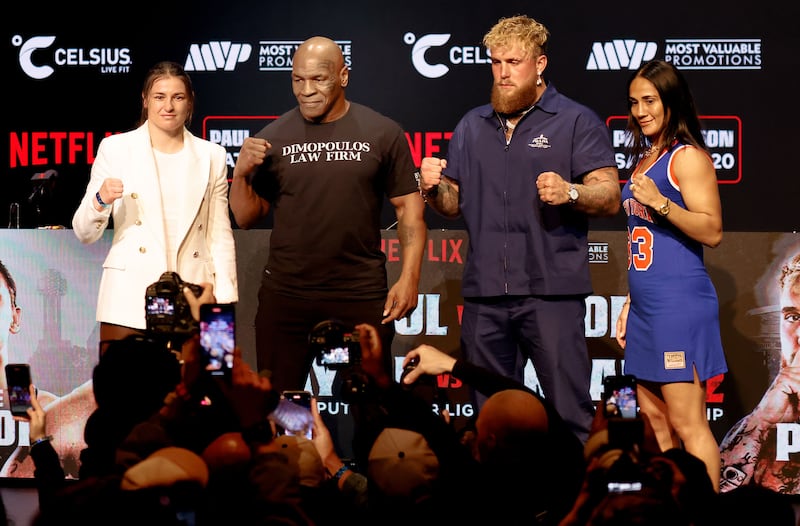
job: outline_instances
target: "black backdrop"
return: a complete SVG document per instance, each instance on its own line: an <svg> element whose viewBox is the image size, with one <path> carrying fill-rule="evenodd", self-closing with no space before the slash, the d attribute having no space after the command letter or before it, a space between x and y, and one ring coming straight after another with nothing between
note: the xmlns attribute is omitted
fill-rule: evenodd
<svg viewBox="0 0 800 526"><path fill-rule="evenodd" d="M446 152L446 137L466 110L487 101L492 78L480 38L499 17L525 13L542 21L552 32L546 78L566 94L592 107L617 130L626 111L625 81L642 56L710 64L710 69L685 69L706 126L729 137L715 152L720 177L725 229L731 231L797 231L798 220L793 208L800 194L793 166L785 161L800 139L793 96L798 90L798 33L794 25L800 14L798 3L769 0L740 9L718 0L681 4L638 4L631 2L427 2L412 0L401 2L196 2L172 5L130 3L112 16L109 4L64 3L56 7L34 3L16 4L2 20L4 77L8 92L0 130L6 138L0 151L7 161L0 198L0 226L5 226L9 202L22 203L21 226L67 225L88 180L91 159L103 134L131 129L139 116L141 83L149 66L164 58L186 64L194 51L230 41L238 53L221 54L248 59L228 63L207 56L189 65L198 98L192 131L208 137L211 129L254 132L267 121L253 117L278 115L294 104L287 72L267 66L288 59L274 43L296 43L318 33L348 45L351 70L350 99L369 105L401 123L421 155ZM412 63L412 44L432 35L448 35L420 56L430 64L449 69L439 78L424 77ZM59 172L55 185L28 201L35 188L30 177L50 169ZM34 79L21 67L27 56L34 66L51 66L51 75ZM624 227L622 216L594 222L595 229L610 230ZM448 222L428 212L431 228L460 228L459 222ZM48 45L30 46L36 37L53 37ZM227 144L233 161L238 143ZM393 222L391 210L385 211L386 227Z"/></svg>

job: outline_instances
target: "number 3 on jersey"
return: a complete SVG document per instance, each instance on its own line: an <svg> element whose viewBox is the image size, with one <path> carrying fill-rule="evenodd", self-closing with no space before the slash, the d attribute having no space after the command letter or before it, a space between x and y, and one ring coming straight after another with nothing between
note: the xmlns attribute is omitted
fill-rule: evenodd
<svg viewBox="0 0 800 526"><path fill-rule="evenodd" d="M628 269L630 269L632 264L635 271L645 271L651 266L653 258L653 235L649 228L642 226L636 226L632 229L628 228ZM634 253L633 248L634 243L637 247L636 253Z"/></svg>

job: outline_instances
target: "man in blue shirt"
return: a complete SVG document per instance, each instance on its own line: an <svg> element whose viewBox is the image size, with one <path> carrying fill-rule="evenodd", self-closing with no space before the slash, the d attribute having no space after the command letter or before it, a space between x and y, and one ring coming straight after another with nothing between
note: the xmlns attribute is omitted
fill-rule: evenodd
<svg viewBox="0 0 800 526"><path fill-rule="evenodd" d="M576 435L585 442L594 413L594 406L589 392L591 367L585 339L585 299L592 291L588 262L588 215L614 215L619 211L620 187L609 130L592 110L564 96L541 77L547 65L546 49L549 32L542 24L524 15L501 19L482 39L491 56L493 79L491 103L469 111L457 125L449 145L447 159L423 158L420 171L420 188L429 205L446 217L463 217L470 240L461 289L465 301L461 332L462 353L472 362L522 381L527 358L532 361L545 397L549 398ZM485 400L475 392L475 402L480 406Z"/></svg>

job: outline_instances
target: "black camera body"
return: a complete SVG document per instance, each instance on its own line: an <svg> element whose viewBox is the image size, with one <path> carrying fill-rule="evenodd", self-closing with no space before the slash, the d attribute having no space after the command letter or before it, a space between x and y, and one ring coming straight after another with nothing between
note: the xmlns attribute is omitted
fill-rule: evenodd
<svg viewBox="0 0 800 526"><path fill-rule="evenodd" d="M348 327L338 320L325 320L315 325L309 333L309 344L317 364L331 370L337 371L334 387L346 403L357 403L368 397L371 383L370 378L361 367L361 355L360 336L354 327Z"/></svg>
<svg viewBox="0 0 800 526"><path fill-rule="evenodd" d="M147 287L145 297L145 311L147 332L155 335L174 336L188 336L197 331L199 327L197 322L192 315L190 306L183 293L184 287L189 287L196 296L200 296L203 291L202 286L183 281L176 272L167 271L162 274L158 280Z"/></svg>
<svg viewBox="0 0 800 526"><path fill-rule="evenodd" d="M314 326L309 335L309 341L317 364L333 370L344 369L361 363L361 352L359 334L354 328L349 328L337 320L325 320Z"/></svg>

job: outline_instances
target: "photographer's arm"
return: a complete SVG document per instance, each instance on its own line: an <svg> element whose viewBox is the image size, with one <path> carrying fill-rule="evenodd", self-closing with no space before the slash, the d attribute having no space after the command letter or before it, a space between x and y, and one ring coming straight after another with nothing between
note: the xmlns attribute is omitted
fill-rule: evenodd
<svg viewBox="0 0 800 526"><path fill-rule="evenodd" d="M382 356L383 352L381 339L376 330L372 325L366 324L360 324L355 327L359 334L361 354L361 365L363 369L375 382L379 388L385 389L391 385L392 380L384 369Z"/></svg>
<svg viewBox="0 0 800 526"><path fill-rule="evenodd" d="M415 357L419 359L419 364L404 377L403 383L410 384L417 380L422 374L435 375L449 373L488 397L497 392L509 389L519 389L531 392L525 385L512 379L461 359L457 359L432 346L424 344L408 352L403 362L404 369Z"/></svg>
<svg viewBox="0 0 800 526"><path fill-rule="evenodd" d="M204 282L199 284L202 288L202 294L196 297L189 287L184 287L183 292L188 304L189 304L193 318L199 322L200 318L200 305L207 304L216 303L216 297L215 299L213 284L208 282Z"/></svg>
<svg viewBox="0 0 800 526"><path fill-rule="evenodd" d="M365 476L350 469L341 459L336 451L332 437L319 412L316 399L312 399L312 415L314 420L312 441L316 448L330 477L334 479L337 486L343 495L360 510L366 510L368 501L367 492L367 480Z"/></svg>
<svg viewBox="0 0 800 526"><path fill-rule="evenodd" d="M54 493L65 485L65 473L60 461L58 454L51 442L52 437L47 435L46 414L38 399L36 387L32 384L30 386L31 406L28 410L29 424L30 454L34 464L34 475L39 501L39 509L46 509L53 497Z"/></svg>

